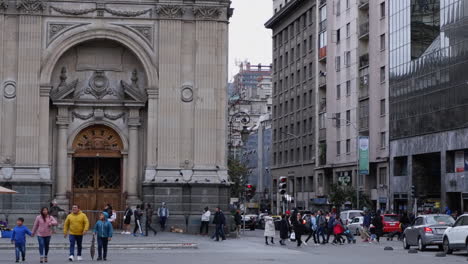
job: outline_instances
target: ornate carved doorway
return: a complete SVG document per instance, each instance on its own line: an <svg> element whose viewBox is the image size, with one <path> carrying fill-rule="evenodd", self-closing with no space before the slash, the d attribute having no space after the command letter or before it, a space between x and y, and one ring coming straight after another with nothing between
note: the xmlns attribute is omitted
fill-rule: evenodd
<svg viewBox="0 0 468 264"><path fill-rule="evenodd" d="M77 204L85 211L101 211L107 203L111 204L115 210L122 210L122 156L121 152L123 148L122 141L117 133L112 129L103 125L95 125L85 129L78 134L73 143L73 177L72 181L73 197L73 204ZM91 222L95 222L97 215L89 212L88 216Z"/></svg>

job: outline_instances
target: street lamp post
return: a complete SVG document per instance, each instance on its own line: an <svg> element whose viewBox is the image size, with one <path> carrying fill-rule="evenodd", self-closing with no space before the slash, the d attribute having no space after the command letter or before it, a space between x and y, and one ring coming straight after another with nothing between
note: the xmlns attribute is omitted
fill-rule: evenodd
<svg viewBox="0 0 468 264"><path fill-rule="evenodd" d="M351 125L354 129L356 134L356 197L357 201L356 204L357 210L359 210L360 204L359 200L360 194L359 189L360 191L359 178L360 174L359 169L359 164L360 160L359 153L359 130L356 124L346 119L334 117L331 118L331 120L335 120L345 121L347 125Z"/></svg>

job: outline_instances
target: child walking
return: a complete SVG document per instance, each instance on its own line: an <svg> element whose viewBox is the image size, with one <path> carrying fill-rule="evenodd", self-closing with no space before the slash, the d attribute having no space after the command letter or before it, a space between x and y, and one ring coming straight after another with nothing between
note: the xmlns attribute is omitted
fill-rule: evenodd
<svg viewBox="0 0 468 264"><path fill-rule="evenodd" d="M11 243L15 245L16 262L19 262L20 254L21 252L22 261L24 262L25 261L26 249L26 234L30 236L32 236L31 232L27 227L23 225L24 221L24 219L22 218L18 218L16 222L17 225L13 228L13 231L11 239Z"/></svg>
<svg viewBox="0 0 468 264"><path fill-rule="evenodd" d="M111 239L113 234L113 229L112 225L108 220L108 213L106 212L102 212L99 217L99 219L95 225L94 229L94 233L97 237L98 245L98 256L97 261L101 261L102 260L106 261L107 259L107 253L108 243Z"/></svg>

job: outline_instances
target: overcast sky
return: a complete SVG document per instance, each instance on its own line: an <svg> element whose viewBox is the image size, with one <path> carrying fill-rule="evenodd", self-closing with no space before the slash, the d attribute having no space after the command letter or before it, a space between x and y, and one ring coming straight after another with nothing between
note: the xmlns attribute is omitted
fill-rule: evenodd
<svg viewBox="0 0 468 264"><path fill-rule="evenodd" d="M264 24L273 15L272 6L272 0L232 0L232 6L234 9L234 13L230 21L229 60L229 81L231 81L233 76L238 72L237 62L248 60L254 65L259 63L266 64L272 63L272 53L271 30L265 28Z"/></svg>

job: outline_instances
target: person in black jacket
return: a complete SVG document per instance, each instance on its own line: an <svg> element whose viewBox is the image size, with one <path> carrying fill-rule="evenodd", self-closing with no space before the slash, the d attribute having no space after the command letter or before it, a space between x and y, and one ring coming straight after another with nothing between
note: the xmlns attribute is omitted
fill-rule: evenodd
<svg viewBox="0 0 468 264"><path fill-rule="evenodd" d="M299 213L297 213L296 221L294 223L294 230L297 242L297 247L300 247L302 244L303 243L301 239L302 235L305 234L306 229L305 224L305 220L302 219L302 215Z"/></svg>
<svg viewBox="0 0 468 264"><path fill-rule="evenodd" d="M242 217L239 210L237 210L234 216L234 220L236 227L237 237L240 237L240 233L242 222Z"/></svg>
<svg viewBox="0 0 468 264"><path fill-rule="evenodd" d="M280 234L280 244L284 246L285 245L287 245L283 242L286 241L289 237L289 231L290 227L288 221L288 220L284 214L281 214L281 219L279 228Z"/></svg>
<svg viewBox="0 0 468 264"><path fill-rule="evenodd" d="M213 222L216 226L216 230L215 234L216 238L216 241L219 241L219 237L221 236L222 240L226 240L224 232L224 227L226 222L224 214L219 207L217 207Z"/></svg>
<svg viewBox="0 0 468 264"><path fill-rule="evenodd" d="M378 210L376 214L372 220L372 225L373 225L375 229L375 233L377 242L380 242L380 238L383 234L383 225L382 218L380 210Z"/></svg>
<svg viewBox="0 0 468 264"><path fill-rule="evenodd" d="M126 205L126 208L124 214L124 219L123 225L124 223L124 229L122 233L123 234L130 234L130 228L131 218L133 214L132 210L129 205Z"/></svg>
<svg viewBox="0 0 468 264"><path fill-rule="evenodd" d="M143 214L143 213L140 208L140 205L137 205L135 210L134 211L135 226L133 232L133 236L137 236L137 231L139 231L142 236L143 233L141 227L141 217Z"/></svg>

